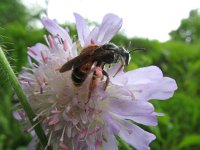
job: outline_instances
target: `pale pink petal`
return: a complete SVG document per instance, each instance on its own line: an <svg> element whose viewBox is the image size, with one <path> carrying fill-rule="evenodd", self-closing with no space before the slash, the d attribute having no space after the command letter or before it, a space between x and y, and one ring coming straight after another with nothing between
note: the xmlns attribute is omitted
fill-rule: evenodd
<svg viewBox="0 0 200 150"><path fill-rule="evenodd" d="M72 41L66 29L64 29L57 24L58 23L46 17L43 17L41 20L41 21L44 26L51 34L55 36L59 35L63 40L64 42L66 39L69 48L71 49L72 45Z"/></svg>
<svg viewBox="0 0 200 150"><path fill-rule="evenodd" d="M42 54L46 54L47 55L49 51L49 48L45 45L41 43L37 43L37 44L33 46L28 48L28 55L32 57L34 59L40 63L44 62L43 61L43 59Z"/></svg>
<svg viewBox="0 0 200 150"><path fill-rule="evenodd" d="M125 116L129 116L133 115L135 116L140 115L144 115L150 113L152 113L154 110L154 108L152 104L146 101L132 100L134 101L128 100L124 100L114 99L109 101L110 105L109 111L113 112L119 115Z"/></svg>
<svg viewBox="0 0 200 150"><path fill-rule="evenodd" d="M88 36L86 41L85 45L87 45L91 43L91 41L94 41L96 44L101 45L102 45L109 42L116 34L120 29L122 25L122 19L117 16L113 14L108 14L106 15L105 15L101 24L93 29Z"/></svg>
<svg viewBox="0 0 200 150"><path fill-rule="evenodd" d="M136 99L145 100L149 100L151 97L153 93L153 92L157 90L157 85L158 87L157 80L156 82L142 83L138 84L140 83L136 84L130 85L127 87L133 92Z"/></svg>
<svg viewBox="0 0 200 150"><path fill-rule="evenodd" d="M162 100L170 98L173 94L177 87L175 80L172 79L167 77L163 77L162 71L157 67L153 66L149 66L151 67L146 67L142 68L127 72L125 75L128 79L128 81L127 85L133 92L137 100L138 99L148 100L153 99L160 99Z"/></svg>
<svg viewBox="0 0 200 150"><path fill-rule="evenodd" d="M105 138L106 138L106 142L104 139L102 142L102 150L118 150L118 145L114 135L108 130L110 129L105 129L103 133Z"/></svg>
<svg viewBox="0 0 200 150"><path fill-rule="evenodd" d="M92 40L96 45L97 43L97 38L99 30L99 29L97 26L93 28L92 31L91 31L86 39L84 47L85 46L90 45Z"/></svg>
<svg viewBox="0 0 200 150"><path fill-rule="evenodd" d="M177 85L175 80L171 78L167 77L163 77L163 79L158 82L157 89L155 89L155 90L150 98L151 99L157 99L164 100L169 98L173 96L175 90L177 90Z"/></svg>
<svg viewBox="0 0 200 150"><path fill-rule="evenodd" d="M74 13L74 14L76 21L76 26L78 34L79 39L82 47L85 45L86 41L87 38L90 32L89 28L86 23L82 16L76 13Z"/></svg>
<svg viewBox="0 0 200 150"><path fill-rule="evenodd" d="M118 134L120 130L120 126L116 123L115 122L113 118L109 113L105 113L103 116L107 127L109 128L112 133L116 135L117 134Z"/></svg>
<svg viewBox="0 0 200 150"><path fill-rule="evenodd" d="M24 120L26 116L25 117L25 113L24 110L20 109L13 112L13 114L14 118L20 121Z"/></svg>
<svg viewBox="0 0 200 150"><path fill-rule="evenodd" d="M131 120L140 124L146 125L155 126L158 124L157 115L153 113L149 113L151 114L142 115L134 116L122 116L122 118Z"/></svg>
<svg viewBox="0 0 200 150"><path fill-rule="evenodd" d="M101 24L99 27L99 30L97 39L96 39L98 44L104 44L109 42L120 29L122 25L122 19L117 16L113 14L108 14L106 15L105 15Z"/></svg>
<svg viewBox="0 0 200 150"><path fill-rule="evenodd" d="M47 46L41 43L37 43L37 44L31 47L35 52L39 54L40 51L48 51L49 49Z"/></svg>
<svg viewBox="0 0 200 150"><path fill-rule="evenodd" d="M138 150L150 150L149 144L156 138L155 135L154 135L150 133L145 131L139 127L129 121L123 120L120 121L121 129L119 135L124 141L131 145Z"/></svg>
<svg viewBox="0 0 200 150"><path fill-rule="evenodd" d="M135 100L135 96L134 96L133 92L132 92L126 87L119 85L120 86L116 85L110 85L108 89L106 91L110 93L111 100L112 99L116 99L127 100L131 100L131 101Z"/></svg>
<svg viewBox="0 0 200 150"><path fill-rule="evenodd" d="M145 67L141 68L126 72L126 75L125 75L128 79L128 85L136 84L149 83L151 81L158 80L156 79L161 79L163 76L162 72L158 67L154 66L148 66L150 67Z"/></svg>
<svg viewBox="0 0 200 150"><path fill-rule="evenodd" d="M153 99L157 99L164 100L169 98L173 96L174 92L177 88L177 86L175 80L167 77L164 77L156 81L149 81L149 83L144 83L129 85L129 87L133 92L136 98L139 99L148 100Z"/></svg>

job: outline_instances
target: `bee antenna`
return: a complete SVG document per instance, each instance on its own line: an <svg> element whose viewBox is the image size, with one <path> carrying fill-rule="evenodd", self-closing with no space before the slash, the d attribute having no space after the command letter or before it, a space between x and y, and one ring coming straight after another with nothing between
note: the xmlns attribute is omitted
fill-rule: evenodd
<svg viewBox="0 0 200 150"><path fill-rule="evenodd" d="M145 51L147 49L145 48L138 48L134 49L128 52L131 53L135 51Z"/></svg>

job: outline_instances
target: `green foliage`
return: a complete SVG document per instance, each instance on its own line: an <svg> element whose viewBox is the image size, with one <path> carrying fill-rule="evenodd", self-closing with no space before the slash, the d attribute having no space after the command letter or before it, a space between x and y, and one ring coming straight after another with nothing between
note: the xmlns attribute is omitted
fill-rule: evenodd
<svg viewBox="0 0 200 150"><path fill-rule="evenodd" d="M31 29L22 25L19 23L8 24L4 29L0 29L0 35L1 35L5 36L1 38L1 42L7 50L8 56L9 56L11 65L16 68L17 73L18 72L21 70L22 66L26 66L27 54L27 47L33 45L39 41L44 42L43 35L44 35L44 31L40 29Z"/></svg>
<svg viewBox="0 0 200 150"><path fill-rule="evenodd" d="M0 105L0 149L5 150L10 149L14 149L23 145L28 145L28 143L30 140L30 135L23 133L25 134L22 134L23 132L21 128L20 123L16 121L13 117L13 105L14 105L11 100L13 96L13 92L5 89L4 92L7 94L4 94L0 93L1 94Z"/></svg>
<svg viewBox="0 0 200 150"><path fill-rule="evenodd" d="M24 5L23 6L19 0L5 0L7 1L1 0L0 3L0 25L3 26L9 23L19 22L25 24L26 24L28 17L28 12L27 14L26 9ZM14 12L16 13L13 13Z"/></svg>
<svg viewBox="0 0 200 150"><path fill-rule="evenodd" d="M196 144L200 145L200 134L192 134L194 135L189 135L183 139L179 145L179 149L192 146L193 145L198 145Z"/></svg>
<svg viewBox="0 0 200 150"><path fill-rule="evenodd" d="M5 0L7 1L0 0L0 42L8 51L8 55L12 66L17 68L15 69L18 73L21 69L23 65L24 67L26 62L27 56L26 51L27 47L32 45L38 41L38 40L42 42L43 41L42 39L44 34L43 30L37 29L34 26L33 20L34 21L36 17L37 19L38 20L41 13L45 12L42 8L38 8L37 10L29 11L26 8L21 2L20 0Z"/></svg>
<svg viewBox="0 0 200 150"><path fill-rule="evenodd" d="M188 43L192 43L199 42L200 40L200 14L198 9L194 10L193 9L190 13L188 18L182 20L180 25L177 30L172 31L171 30L170 35L172 39L172 40L185 42Z"/></svg>

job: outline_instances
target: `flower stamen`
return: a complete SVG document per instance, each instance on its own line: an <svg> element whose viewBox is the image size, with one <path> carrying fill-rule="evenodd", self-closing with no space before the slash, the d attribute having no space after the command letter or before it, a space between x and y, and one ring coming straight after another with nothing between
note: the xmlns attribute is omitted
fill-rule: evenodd
<svg viewBox="0 0 200 150"><path fill-rule="evenodd" d="M61 141L63 144L65 131L66 129L66 124L63 129L62 134L60 139L60 143Z"/></svg>
<svg viewBox="0 0 200 150"><path fill-rule="evenodd" d="M54 48L53 40L51 35L49 35L48 38L50 48Z"/></svg>
<svg viewBox="0 0 200 150"><path fill-rule="evenodd" d="M29 47L28 49L33 55L37 56L37 54L33 49Z"/></svg>
<svg viewBox="0 0 200 150"><path fill-rule="evenodd" d="M27 132L31 132L38 124L42 122L42 120L39 120L38 122L34 124L31 128L27 129Z"/></svg>
<svg viewBox="0 0 200 150"><path fill-rule="evenodd" d="M53 131L51 130L49 137L48 142L45 148L45 150L47 150L51 143L51 142Z"/></svg>
<svg viewBox="0 0 200 150"><path fill-rule="evenodd" d="M46 110L41 111L38 115L37 113L36 117L33 118L33 121L36 121L40 116L44 115L44 114Z"/></svg>

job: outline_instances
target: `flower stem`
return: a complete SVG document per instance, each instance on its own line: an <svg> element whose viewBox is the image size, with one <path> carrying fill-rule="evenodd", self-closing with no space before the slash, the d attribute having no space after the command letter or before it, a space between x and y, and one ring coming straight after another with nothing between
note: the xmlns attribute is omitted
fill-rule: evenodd
<svg viewBox="0 0 200 150"><path fill-rule="evenodd" d="M19 83L17 78L14 73L9 63L6 58L5 54L4 53L0 46L0 65L2 69L3 69L9 80L9 81L17 95L22 105L24 110L25 110L26 114L28 117L32 125L33 127L34 125L34 129L40 141L44 148L45 147L46 147L48 141L46 136L41 126L38 122L38 120L34 120L32 119L36 116L35 115L31 107L28 102L27 98L22 89ZM51 149L50 147L49 149ZM36 124L38 125L35 125Z"/></svg>

